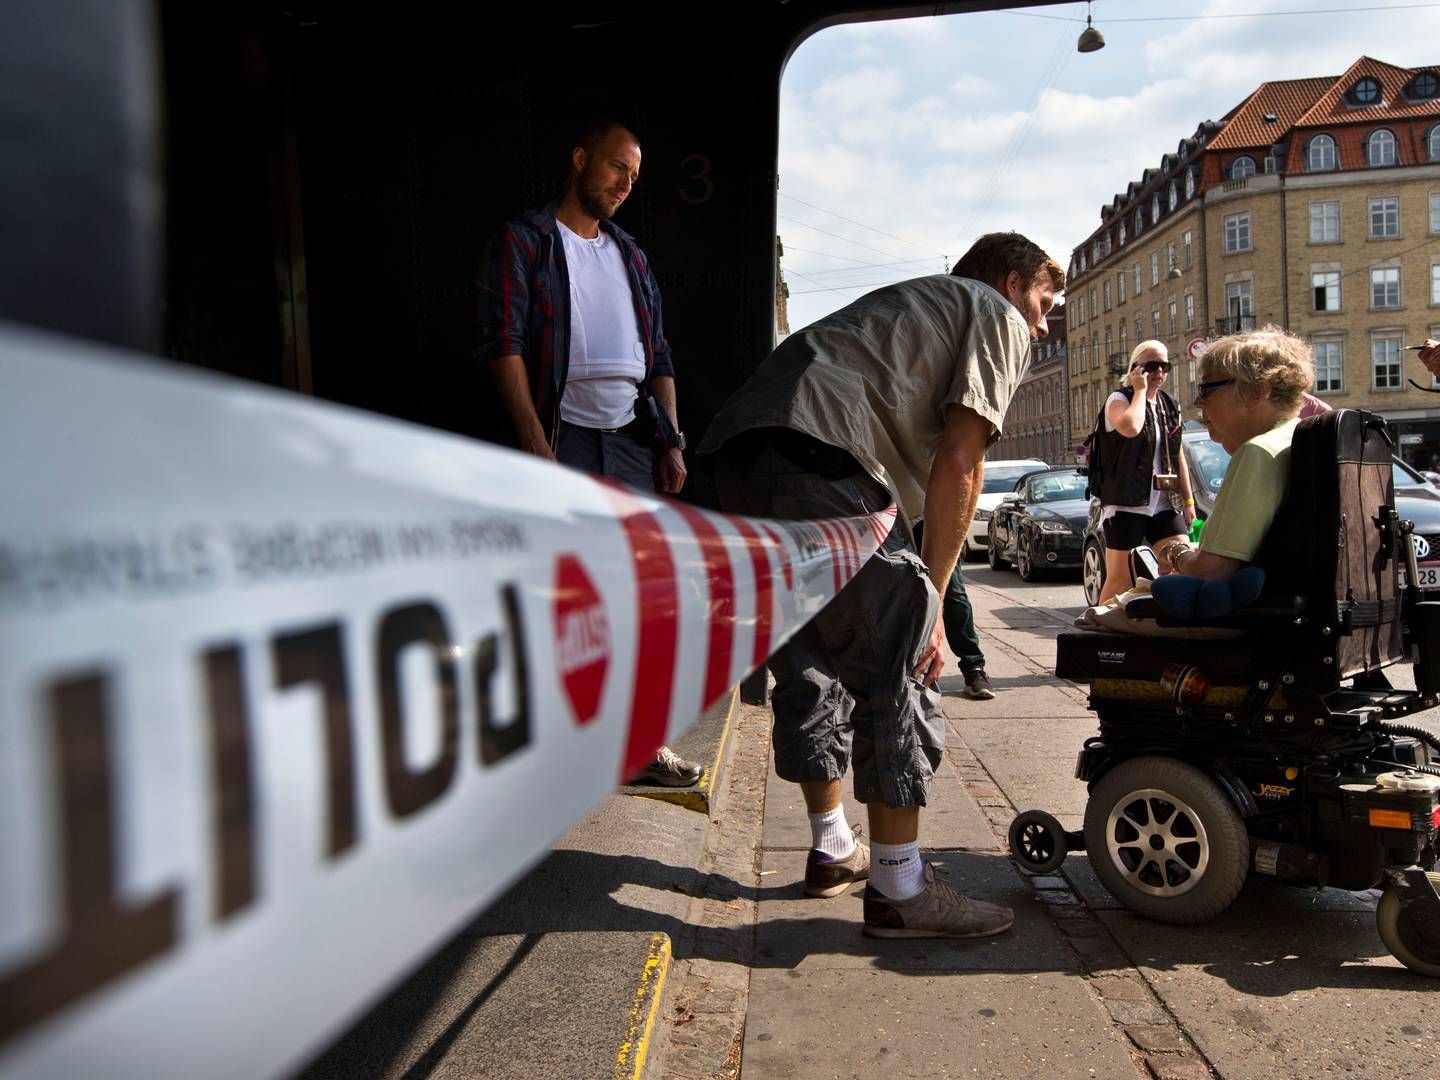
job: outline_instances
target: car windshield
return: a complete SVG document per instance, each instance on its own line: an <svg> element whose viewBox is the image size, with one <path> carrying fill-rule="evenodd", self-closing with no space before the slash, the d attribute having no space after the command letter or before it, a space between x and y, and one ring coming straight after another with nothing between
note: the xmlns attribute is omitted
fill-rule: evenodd
<svg viewBox="0 0 1440 1080"><path fill-rule="evenodd" d="M1189 459L1194 471L1199 475L1195 478L1197 483L1212 492L1218 492L1230 460L1230 454L1218 443L1207 438L1190 441L1187 445L1190 451Z"/></svg>
<svg viewBox="0 0 1440 1080"><path fill-rule="evenodd" d="M1029 482L1030 502L1043 503L1085 498L1086 478L1077 472L1050 475L1036 478Z"/></svg>
<svg viewBox="0 0 1440 1080"><path fill-rule="evenodd" d="M1397 487L1405 487L1424 486L1426 482L1424 478L1413 472L1400 461L1392 459L1393 484Z"/></svg>
<svg viewBox="0 0 1440 1080"><path fill-rule="evenodd" d="M1026 474L1036 470L1036 465L1025 465L1003 466L995 467L987 466L984 473L982 493L991 494L1007 493L1014 490L1016 481Z"/></svg>

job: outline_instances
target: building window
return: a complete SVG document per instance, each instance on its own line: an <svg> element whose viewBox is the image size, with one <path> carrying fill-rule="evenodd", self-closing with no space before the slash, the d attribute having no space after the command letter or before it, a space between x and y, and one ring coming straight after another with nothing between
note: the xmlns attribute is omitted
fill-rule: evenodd
<svg viewBox="0 0 1440 1080"><path fill-rule="evenodd" d="M1100 343L1098 334L1092 334L1091 343L1091 367L1098 370L1102 367L1103 358L1100 351Z"/></svg>
<svg viewBox="0 0 1440 1080"><path fill-rule="evenodd" d="M1330 135L1320 134L1311 139L1307 148L1307 170L1311 172L1330 171L1336 169L1336 145L1334 140Z"/></svg>
<svg viewBox="0 0 1440 1080"><path fill-rule="evenodd" d="M1309 203L1310 227L1310 243L1331 243L1338 242L1340 238L1340 205L1338 201L1327 201Z"/></svg>
<svg viewBox="0 0 1440 1080"><path fill-rule="evenodd" d="M1227 318L1232 322L1226 333L1249 328L1244 325L1244 321L1253 317L1253 295L1252 282L1246 281L1226 283L1225 289Z"/></svg>
<svg viewBox="0 0 1440 1080"><path fill-rule="evenodd" d="M1184 295L1185 325L1185 330L1193 330L1195 326L1195 309L1194 296L1191 292Z"/></svg>
<svg viewBox="0 0 1440 1080"><path fill-rule="evenodd" d="M1363 107L1377 104L1380 100L1380 86L1377 80L1371 77L1363 77L1350 90L1347 96L1352 105Z"/></svg>
<svg viewBox="0 0 1440 1080"><path fill-rule="evenodd" d="M1127 240L1127 230L1125 224L1122 219L1118 227L1118 243L1123 246Z"/></svg>
<svg viewBox="0 0 1440 1080"><path fill-rule="evenodd" d="M1185 195L1188 200L1194 196L1196 187L1195 172L1193 168L1188 170L1185 175Z"/></svg>
<svg viewBox="0 0 1440 1080"><path fill-rule="evenodd" d="M1129 351L1127 341L1127 329L1123 319L1119 327L1119 352L1121 356L1128 357Z"/></svg>
<svg viewBox="0 0 1440 1080"><path fill-rule="evenodd" d="M1141 265L1138 261L1132 265L1133 294L1137 296L1142 292ZM1440 195L1432 195L1431 200L1432 210L1432 231L1440 231L1440 227L1433 224L1437 220L1435 215L1440 207Z"/></svg>
<svg viewBox="0 0 1440 1080"><path fill-rule="evenodd" d="M1440 161L1440 125L1436 125L1430 129L1426 138L1427 156L1429 160L1433 162Z"/></svg>
<svg viewBox="0 0 1440 1080"><path fill-rule="evenodd" d="M1440 305L1440 263L1432 263L1430 270L1431 285L1430 283L1431 292L1430 301L1431 305Z"/></svg>
<svg viewBox="0 0 1440 1080"><path fill-rule="evenodd" d="M1150 285L1153 287L1158 285L1160 277L1159 272L1159 252L1152 252L1149 257L1150 271Z"/></svg>
<svg viewBox="0 0 1440 1080"><path fill-rule="evenodd" d="M1112 307L1112 293L1110 280L1106 279L1102 284L1103 303L1105 311L1110 311Z"/></svg>
<svg viewBox="0 0 1440 1080"><path fill-rule="evenodd" d="M1105 353L1107 360L1114 355L1114 349L1113 334L1111 328L1107 327L1105 333Z"/></svg>
<svg viewBox="0 0 1440 1080"><path fill-rule="evenodd" d="M1157 191L1152 197L1151 204L1151 218L1152 224L1158 221L1161 210L1160 197Z"/></svg>
<svg viewBox="0 0 1440 1080"><path fill-rule="evenodd" d="M1343 343L1337 339L1328 341L1316 341L1312 343L1316 378L1315 387L1317 393L1336 392L1343 390Z"/></svg>
<svg viewBox="0 0 1440 1080"><path fill-rule="evenodd" d="M1087 268L1087 257L1085 252L1082 248L1080 255L1080 268L1083 273Z"/></svg>
<svg viewBox="0 0 1440 1080"><path fill-rule="evenodd" d="M1394 309L1400 307L1400 267L1371 268L1371 309Z"/></svg>
<svg viewBox="0 0 1440 1080"><path fill-rule="evenodd" d="M1161 336L1161 315L1159 309L1152 309L1151 318L1151 337L1158 340Z"/></svg>
<svg viewBox="0 0 1440 1080"><path fill-rule="evenodd" d="M1250 216L1249 212L1224 216L1224 253L1233 253L1251 250L1251 241Z"/></svg>
<svg viewBox="0 0 1440 1080"><path fill-rule="evenodd" d="M1168 337L1174 338L1178 330L1177 315L1177 300L1171 299L1168 303L1167 309L1168 319Z"/></svg>
<svg viewBox="0 0 1440 1080"><path fill-rule="evenodd" d="M1403 385L1401 359L1401 337L1372 337L1372 387L1377 390L1401 389Z"/></svg>
<svg viewBox="0 0 1440 1080"><path fill-rule="evenodd" d="M1142 210L1137 207L1134 217L1134 234L1139 237L1143 227L1143 217Z"/></svg>
<svg viewBox="0 0 1440 1080"><path fill-rule="evenodd" d="M1097 238L1093 243L1092 248L1092 259L1098 265L1102 258L1101 241Z"/></svg>
<svg viewBox="0 0 1440 1080"><path fill-rule="evenodd" d="M1247 155L1242 155L1232 161L1230 169L1230 178L1237 180L1247 178L1256 174L1256 165L1254 159Z"/></svg>
<svg viewBox="0 0 1440 1080"><path fill-rule="evenodd" d="M1187 269L1191 268L1193 256L1193 239L1191 230L1186 230L1182 235L1181 249L1182 253L1182 264L1183 268Z"/></svg>
<svg viewBox="0 0 1440 1080"><path fill-rule="evenodd" d="M1178 185L1172 180L1168 186L1168 206L1169 210L1174 211L1178 204Z"/></svg>
<svg viewBox="0 0 1440 1080"><path fill-rule="evenodd" d="M1340 310L1340 274L1337 270L1312 273L1313 310L1317 312L1328 312Z"/></svg>
<svg viewBox="0 0 1440 1080"><path fill-rule="evenodd" d="M1440 193L1431 193L1429 196L1429 232L1433 234L1440 233Z"/></svg>
<svg viewBox="0 0 1440 1080"><path fill-rule="evenodd" d="M1096 288L1092 287L1089 292L1089 309L1092 317L1098 317L1100 310Z"/></svg>
<svg viewBox="0 0 1440 1080"><path fill-rule="evenodd" d="M1176 249L1174 241L1166 243L1166 259L1167 273L1176 267Z"/></svg>
<svg viewBox="0 0 1440 1080"><path fill-rule="evenodd" d="M1399 200L1397 196L1372 198L1369 202L1370 238L1394 238L1400 236L1398 204Z"/></svg>
<svg viewBox="0 0 1440 1080"><path fill-rule="evenodd" d="M1137 346L1144 337L1142 316L1137 315L1135 319L1135 335Z"/></svg>
<svg viewBox="0 0 1440 1080"><path fill-rule="evenodd" d="M1116 275L1117 304L1123 304L1126 300L1126 275L1123 270Z"/></svg>
<svg viewBox="0 0 1440 1080"><path fill-rule="evenodd" d="M1373 132L1366 140L1366 155L1367 165L1371 167L1394 165L1396 160L1396 141L1394 135L1386 129Z"/></svg>
<svg viewBox="0 0 1440 1080"><path fill-rule="evenodd" d="M1418 74L1412 81L1407 90L1407 95L1413 100L1425 100L1435 97L1440 90L1440 82L1433 73L1426 71Z"/></svg>
<svg viewBox="0 0 1440 1080"><path fill-rule="evenodd" d="M1107 231L1103 239L1103 250L1104 256L1108 258L1112 252L1112 240L1110 232Z"/></svg>

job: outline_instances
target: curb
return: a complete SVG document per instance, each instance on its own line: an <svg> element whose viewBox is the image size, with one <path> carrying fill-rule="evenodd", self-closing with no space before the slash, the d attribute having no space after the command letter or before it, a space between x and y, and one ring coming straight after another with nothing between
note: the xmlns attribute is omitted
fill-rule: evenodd
<svg viewBox="0 0 1440 1080"><path fill-rule="evenodd" d="M682 789L632 786L625 792L633 796L668 803L709 816L715 796L722 760L734 724L739 696L739 689L736 685L731 690L719 741L711 763L704 770L700 779L693 787Z"/></svg>
<svg viewBox="0 0 1440 1080"><path fill-rule="evenodd" d="M656 1017L672 955L671 941L668 935L658 931L652 937L648 955L640 976L628 1017L626 1034L619 1045L613 1074L614 1080L638 1080L645 1066Z"/></svg>

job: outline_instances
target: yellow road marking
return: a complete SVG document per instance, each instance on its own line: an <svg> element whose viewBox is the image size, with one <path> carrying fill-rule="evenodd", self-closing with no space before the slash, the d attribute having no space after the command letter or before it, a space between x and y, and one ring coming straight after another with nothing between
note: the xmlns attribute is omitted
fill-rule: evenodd
<svg viewBox="0 0 1440 1080"><path fill-rule="evenodd" d="M644 1066L671 956L671 943L667 934L657 932L652 937L647 957L629 1014L626 1034L619 1047L614 1074L615 1080L638 1080ZM647 996L650 1003L646 1009Z"/></svg>

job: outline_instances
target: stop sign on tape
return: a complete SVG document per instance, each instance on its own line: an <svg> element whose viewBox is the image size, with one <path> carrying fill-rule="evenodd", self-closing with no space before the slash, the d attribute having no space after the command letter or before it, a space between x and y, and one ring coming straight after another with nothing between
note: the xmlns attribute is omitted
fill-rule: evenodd
<svg viewBox="0 0 1440 1080"><path fill-rule="evenodd" d="M579 559L574 554L563 554L556 561L554 615L556 662L562 684L578 725L584 726L594 719L598 712L612 650L609 622L600 594Z"/></svg>

